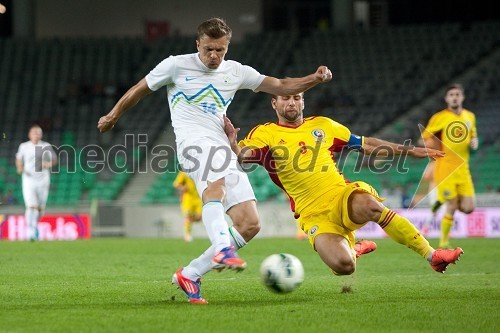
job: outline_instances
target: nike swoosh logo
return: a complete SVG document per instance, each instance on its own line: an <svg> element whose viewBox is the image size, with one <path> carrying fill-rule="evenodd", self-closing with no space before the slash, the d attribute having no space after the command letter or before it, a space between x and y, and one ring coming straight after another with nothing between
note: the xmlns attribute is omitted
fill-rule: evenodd
<svg viewBox="0 0 500 333"><path fill-rule="evenodd" d="M184 79L187 81L191 81L197 78L198 77L195 77L189 76Z"/></svg>

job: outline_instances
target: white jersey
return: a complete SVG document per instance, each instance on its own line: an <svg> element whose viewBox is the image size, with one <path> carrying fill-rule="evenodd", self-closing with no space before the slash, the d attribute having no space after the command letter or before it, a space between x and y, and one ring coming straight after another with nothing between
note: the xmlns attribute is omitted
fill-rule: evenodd
<svg viewBox="0 0 500 333"><path fill-rule="evenodd" d="M216 145L230 146L223 128L223 116L232 101L237 90L246 89L256 90L265 77L251 67L239 63L235 61L223 61L217 69L210 69L203 64L197 53L182 55L170 56L157 65L145 78L149 88L155 91L163 86L167 86L168 101L170 108L172 123L176 137L177 146L185 146L190 143L202 139Z"/></svg>
<svg viewBox="0 0 500 333"><path fill-rule="evenodd" d="M50 182L50 170L42 168L42 161L52 161L55 157L55 153L51 145L44 141L39 141L36 145L29 141L20 144L18 151L16 154L16 159L21 160L23 164L23 172L22 176L23 184L27 182L48 183Z"/></svg>

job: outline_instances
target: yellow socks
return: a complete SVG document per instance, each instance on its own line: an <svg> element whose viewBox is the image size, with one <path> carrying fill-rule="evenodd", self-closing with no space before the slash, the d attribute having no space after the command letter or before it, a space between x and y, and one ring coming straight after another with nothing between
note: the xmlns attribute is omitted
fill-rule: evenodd
<svg viewBox="0 0 500 333"><path fill-rule="evenodd" d="M441 222L441 234L439 247L443 248L449 246L449 235L454 221L453 220L453 215L449 214L445 214Z"/></svg>
<svg viewBox="0 0 500 333"><path fill-rule="evenodd" d="M429 243L419 232L409 220L397 214L393 211L385 207L380 218L377 222L390 237L392 239L401 244L405 245L425 258L427 258L434 250L429 244Z"/></svg>
<svg viewBox="0 0 500 333"><path fill-rule="evenodd" d="M184 221L184 239L187 241L191 241L192 237L191 236L191 223L189 218L186 218Z"/></svg>

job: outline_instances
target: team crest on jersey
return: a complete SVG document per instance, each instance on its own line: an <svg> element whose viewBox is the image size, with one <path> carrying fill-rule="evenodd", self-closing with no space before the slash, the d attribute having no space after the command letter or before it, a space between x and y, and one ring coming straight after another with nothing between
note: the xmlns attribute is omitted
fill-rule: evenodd
<svg viewBox="0 0 500 333"><path fill-rule="evenodd" d="M323 130L321 129L314 129L312 132L313 137L314 137L316 142L322 142L324 140L325 134Z"/></svg>
<svg viewBox="0 0 500 333"><path fill-rule="evenodd" d="M314 235L319 228L316 224L315 226L311 227L311 230L310 228L309 233L311 236Z"/></svg>

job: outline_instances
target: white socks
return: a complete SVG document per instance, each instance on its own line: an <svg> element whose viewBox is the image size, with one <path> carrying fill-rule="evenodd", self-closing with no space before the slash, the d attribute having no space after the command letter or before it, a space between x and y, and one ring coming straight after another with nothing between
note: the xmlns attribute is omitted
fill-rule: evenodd
<svg viewBox="0 0 500 333"><path fill-rule="evenodd" d="M235 250L237 250L245 246L247 243L238 231L233 227L235 226L230 226L229 229L231 245L234 246Z"/></svg>
<svg viewBox="0 0 500 333"><path fill-rule="evenodd" d="M182 270L182 275L192 280L196 280L208 272L212 269L212 258L216 253L214 244L205 251L202 255L190 262L191 263ZM230 242L233 247L237 250L241 248L246 245L246 242L237 230L232 225L228 230L230 236Z"/></svg>
<svg viewBox="0 0 500 333"><path fill-rule="evenodd" d="M224 211L224 207L221 201L209 201L204 204L202 211L202 219L211 242L214 248L212 257L216 253L217 253L224 248L230 246L230 239L228 231L228 226L226 221L224 217L225 213Z"/></svg>

